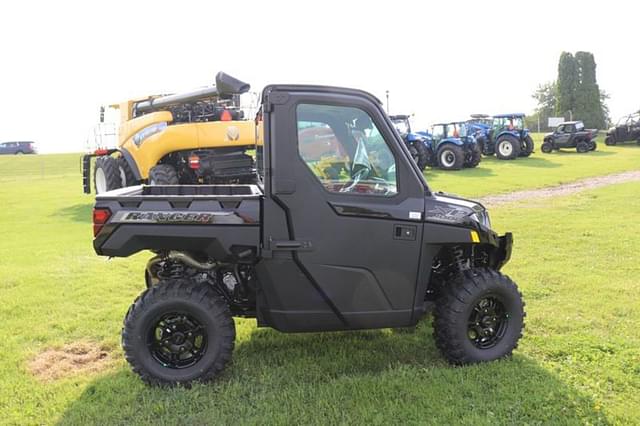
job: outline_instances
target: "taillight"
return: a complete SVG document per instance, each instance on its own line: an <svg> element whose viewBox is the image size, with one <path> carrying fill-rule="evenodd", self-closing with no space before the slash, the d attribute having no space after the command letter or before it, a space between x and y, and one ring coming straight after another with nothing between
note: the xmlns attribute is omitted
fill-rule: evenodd
<svg viewBox="0 0 640 426"><path fill-rule="evenodd" d="M198 156L194 154L193 154L188 157L189 168L196 170L200 168L200 160Z"/></svg>
<svg viewBox="0 0 640 426"><path fill-rule="evenodd" d="M98 149L94 151L94 155L99 156L108 155L109 153L110 152L106 149Z"/></svg>
<svg viewBox="0 0 640 426"><path fill-rule="evenodd" d="M220 121L232 121L233 118L231 113L229 110L225 109L221 114L220 119Z"/></svg>
<svg viewBox="0 0 640 426"><path fill-rule="evenodd" d="M110 217L111 213L109 209L103 208L93 208L93 229L94 237L96 237Z"/></svg>

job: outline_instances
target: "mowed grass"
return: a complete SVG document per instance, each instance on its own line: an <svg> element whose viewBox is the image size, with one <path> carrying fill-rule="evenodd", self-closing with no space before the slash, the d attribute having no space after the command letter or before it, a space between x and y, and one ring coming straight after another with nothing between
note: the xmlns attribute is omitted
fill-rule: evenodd
<svg viewBox="0 0 640 426"><path fill-rule="evenodd" d="M432 342L430 317L421 322L415 334L392 330L288 335L268 329L257 329L253 320L237 320L237 344L233 363L216 383L185 389L147 388L128 368L118 343L121 321L132 300L143 288L143 270L148 254L110 261L93 254L90 218L93 197L82 195L77 156L64 156L0 157L0 343L0 422L26 424L221 424L362 423L385 424L421 423L442 424L575 424L640 423L640 282L637 261L640 243L637 239L640 183L629 183L589 191L569 197L501 207L490 212L497 232L513 231L516 237L513 258L504 270L519 284L527 303L527 325L522 342L513 359L457 369L446 364ZM115 361L103 371L44 383L29 373L28 362L43 349L80 341L111 348ZM446 176L451 183L436 188L465 195L508 191L507 182L501 182L503 173L517 174L516 165L522 163L519 179L533 183L547 178L539 171L536 180L525 180L529 172L524 163L542 155L536 153L532 159L513 162L482 162L493 171L487 178L469 180L469 185L459 185L465 171ZM631 147L615 147L606 163L617 163L640 152ZM567 182L581 177L571 165L557 167L568 172ZM38 175L40 161L45 165L44 179ZM500 189L484 193L484 184Z"/></svg>
<svg viewBox="0 0 640 426"><path fill-rule="evenodd" d="M425 175L432 189L471 197L510 192L523 189L538 188L566 183L584 178L638 169L640 165L640 148L634 142L611 147L605 145L603 136L598 136L597 140L598 146L596 151L580 155L572 148L545 154L540 151L543 133L534 133L535 152L529 158L520 158L510 161L498 160L495 156L483 158L477 168L452 172L427 168Z"/></svg>

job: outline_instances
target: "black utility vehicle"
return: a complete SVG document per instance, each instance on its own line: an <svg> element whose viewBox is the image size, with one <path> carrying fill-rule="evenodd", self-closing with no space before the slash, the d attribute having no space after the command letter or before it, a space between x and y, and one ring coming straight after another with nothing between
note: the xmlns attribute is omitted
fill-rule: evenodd
<svg viewBox="0 0 640 426"><path fill-rule="evenodd" d="M550 153L554 150L559 150L562 148L575 148L578 153L583 153L596 150L597 145L595 140L597 136L597 129L585 129L583 122L579 121L565 122L560 124L553 133L549 133L545 135L541 149L543 153Z"/></svg>
<svg viewBox="0 0 640 426"><path fill-rule="evenodd" d="M605 139L605 145L615 145L620 142L635 141L640 145L640 111L620 119L616 125L608 130Z"/></svg>
<svg viewBox="0 0 640 426"><path fill-rule="evenodd" d="M511 256L512 234L498 236L491 228L487 211L479 203L431 191L378 99L363 91L329 87L276 85L265 88L258 118L264 126L264 145L257 146L259 185L136 186L98 194L93 215L96 253L106 256L125 257L146 249L155 252L146 269L146 290L135 300L124 320L122 339L126 359L146 383L162 385L186 384L216 378L231 358L235 336L233 316L257 318L258 327L271 327L284 332L308 332L414 326L433 305L435 343L449 362L460 365L508 357L516 347L523 329L524 305L515 283L499 271ZM315 127L338 157L345 158L342 170L329 174L322 172L324 151L301 150L299 133Z"/></svg>

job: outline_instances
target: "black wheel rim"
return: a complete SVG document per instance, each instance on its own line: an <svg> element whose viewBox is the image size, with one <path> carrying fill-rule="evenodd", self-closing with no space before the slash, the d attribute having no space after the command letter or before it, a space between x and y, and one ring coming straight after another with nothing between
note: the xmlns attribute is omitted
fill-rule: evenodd
<svg viewBox="0 0 640 426"><path fill-rule="evenodd" d="M207 336L205 327L196 319L190 315L178 312L172 312L163 315L151 325L147 339L147 344L153 358L164 366L173 369L183 369L194 365L203 357L207 348Z"/></svg>
<svg viewBox="0 0 640 426"><path fill-rule="evenodd" d="M486 296L479 300L474 306L470 314L468 321L467 336L472 343L479 349L488 349L494 347L504 336L507 329L509 316L502 302L496 296Z"/></svg>

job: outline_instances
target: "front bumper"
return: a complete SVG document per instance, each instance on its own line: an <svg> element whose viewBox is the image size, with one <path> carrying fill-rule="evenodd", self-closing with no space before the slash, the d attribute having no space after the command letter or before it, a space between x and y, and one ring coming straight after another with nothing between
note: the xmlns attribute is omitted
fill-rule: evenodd
<svg viewBox="0 0 640 426"><path fill-rule="evenodd" d="M513 243L513 237L512 233L508 232L504 235L498 237L498 245L494 251L494 256L492 260L493 265L492 265L495 270L499 270L510 260L511 256L512 249Z"/></svg>

